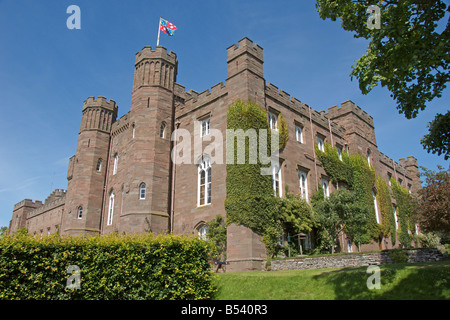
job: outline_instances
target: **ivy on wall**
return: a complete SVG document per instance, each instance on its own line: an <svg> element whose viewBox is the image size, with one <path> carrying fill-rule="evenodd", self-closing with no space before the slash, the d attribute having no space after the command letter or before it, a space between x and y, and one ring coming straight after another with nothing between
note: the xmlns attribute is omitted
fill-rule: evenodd
<svg viewBox="0 0 450 320"><path fill-rule="evenodd" d="M377 194L376 196L382 219L382 223L380 229L381 234L385 237L391 237L392 244L396 244L396 233L394 212L391 198L388 186L385 180L379 175L377 175L376 185L377 189Z"/></svg>
<svg viewBox="0 0 450 320"><path fill-rule="evenodd" d="M281 232L281 228L277 218L278 209L277 206L277 199L274 195L271 176L261 174L261 168L269 166L261 163L259 156L256 163L249 163L249 150L250 146L249 139L242 140L236 139L233 141L227 141L227 143L234 143L234 164L227 164L227 173L226 180L227 196L225 200L225 206L227 218L227 224L234 223L238 225L243 225L250 228L256 233L263 236L264 241L269 252L274 251L274 243ZM259 141L260 129L269 130L266 112L254 102L249 101L248 103L239 100L229 107L227 114L227 129L231 129L236 130L241 129L245 131L251 129L255 129ZM245 143L245 163L241 164L237 164L237 157L238 143ZM268 134L267 149L267 154L271 154L270 134Z"/></svg>
<svg viewBox="0 0 450 320"><path fill-rule="evenodd" d="M399 228L397 231L399 240L401 244L405 247L410 247L413 239L413 234L415 234L415 224L416 208L416 204L414 199L405 187L402 187L392 176L391 180L390 180L394 198L396 199L397 205L397 215L399 222Z"/></svg>
<svg viewBox="0 0 450 320"><path fill-rule="evenodd" d="M360 154L351 154L347 152L342 152L342 160L340 159L336 149L331 144L324 144L324 151L319 150L317 144L315 147L316 156L317 156L327 174L330 178L331 182L340 184L344 184L354 193L360 204L368 208L367 225L361 230L366 230L366 232L358 232L352 235L354 242L360 244L369 243L371 238L377 240L380 232L376 219L372 193L375 182L375 172L374 168L369 166L366 158Z"/></svg>

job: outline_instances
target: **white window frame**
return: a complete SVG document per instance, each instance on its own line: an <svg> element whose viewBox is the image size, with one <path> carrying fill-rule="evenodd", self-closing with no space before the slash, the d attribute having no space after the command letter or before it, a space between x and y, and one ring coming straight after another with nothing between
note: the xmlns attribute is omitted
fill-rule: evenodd
<svg viewBox="0 0 450 320"><path fill-rule="evenodd" d="M379 212L377 204L376 195L374 191L372 191L373 198L375 211L376 216L376 220L379 225L380 223Z"/></svg>
<svg viewBox="0 0 450 320"><path fill-rule="evenodd" d="M329 198L330 195L329 190L329 181L325 179L322 179L322 187L324 190L324 194L325 198Z"/></svg>
<svg viewBox="0 0 450 320"><path fill-rule="evenodd" d="M208 118L201 120L200 133L200 137L202 137L206 136L210 134L210 119L208 116Z"/></svg>
<svg viewBox="0 0 450 320"><path fill-rule="evenodd" d="M139 199L141 200L145 200L146 196L146 185L143 181L139 186Z"/></svg>
<svg viewBox="0 0 450 320"><path fill-rule="evenodd" d="M269 123L269 128L272 130L278 131L277 124L278 120L278 116L274 113L269 111L268 113Z"/></svg>
<svg viewBox="0 0 450 320"><path fill-rule="evenodd" d="M303 127L296 125L295 127L295 131L296 141L299 141L297 142L303 143Z"/></svg>
<svg viewBox="0 0 450 320"><path fill-rule="evenodd" d="M80 205L77 209L77 217L78 219L82 219L83 211L82 205L81 207Z"/></svg>
<svg viewBox="0 0 450 320"><path fill-rule="evenodd" d="M114 163L113 170L113 174L114 176L117 172L118 168L118 161L119 157L117 153L114 156Z"/></svg>
<svg viewBox="0 0 450 320"><path fill-rule="evenodd" d="M272 179L274 194L274 196L282 197L282 183L281 166L280 164L272 163L271 170L272 168ZM277 192L277 188L278 190L278 195Z"/></svg>
<svg viewBox="0 0 450 320"><path fill-rule="evenodd" d="M307 177L307 173L303 171L299 170L298 172L299 180L299 185L301 198L309 202L308 197L308 190Z"/></svg>
<svg viewBox="0 0 450 320"><path fill-rule="evenodd" d="M107 220L107 226L112 225L113 220L114 208L115 196L114 191L112 191L109 198L109 204Z"/></svg>
<svg viewBox="0 0 450 320"><path fill-rule="evenodd" d="M317 137L318 145L318 149L323 152L325 152L324 147L324 139L319 136Z"/></svg>
<svg viewBox="0 0 450 320"><path fill-rule="evenodd" d="M202 162L198 166L198 187L197 206L211 205L211 161L209 157L204 157ZM204 174L204 179L202 184L202 174ZM202 198L202 187L204 191Z"/></svg>

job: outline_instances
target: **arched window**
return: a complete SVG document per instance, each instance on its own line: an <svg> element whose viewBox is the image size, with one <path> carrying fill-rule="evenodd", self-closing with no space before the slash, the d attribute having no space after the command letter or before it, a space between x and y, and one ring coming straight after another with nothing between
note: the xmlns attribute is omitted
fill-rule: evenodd
<svg viewBox="0 0 450 320"><path fill-rule="evenodd" d="M114 196L114 191L112 191L109 198L109 205L107 221L107 225L111 225L113 220L114 206L114 200L115 194Z"/></svg>
<svg viewBox="0 0 450 320"><path fill-rule="evenodd" d="M307 201L308 201L308 197L307 180L307 173L302 171L298 171L299 177L300 194L302 198L303 199Z"/></svg>
<svg viewBox="0 0 450 320"><path fill-rule="evenodd" d="M114 161L113 174L116 174L117 173L118 165L118 156L117 152L114 156Z"/></svg>
<svg viewBox="0 0 450 320"><path fill-rule="evenodd" d="M102 160L101 158L99 159L98 160L96 168L97 172L101 172L102 166Z"/></svg>
<svg viewBox="0 0 450 320"><path fill-rule="evenodd" d="M141 200L145 199L146 193L146 185L145 183L141 183L139 187L139 199Z"/></svg>
<svg viewBox="0 0 450 320"><path fill-rule="evenodd" d="M166 124L163 122L160 127L160 138L164 138L165 136L165 134Z"/></svg>
<svg viewBox="0 0 450 320"><path fill-rule="evenodd" d="M82 217L83 211L82 206L79 206L77 210L77 217L78 219L82 219Z"/></svg>
<svg viewBox="0 0 450 320"><path fill-rule="evenodd" d="M198 235L199 239L206 240L208 240L207 234L208 230L208 227L206 225L202 225L198 230Z"/></svg>
<svg viewBox="0 0 450 320"><path fill-rule="evenodd" d="M282 197L282 191L281 184L282 186L281 175L281 168L279 164L273 163L272 166L272 179L274 194L276 196Z"/></svg>
<svg viewBox="0 0 450 320"><path fill-rule="evenodd" d="M202 162L198 166L198 206L210 204L211 202L211 161L208 157L204 157Z"/></svg>
<svg viewBox="0 0 450 320"><path fill-rule="evenodd" d="M367 157L367 161L370 168L371 166L371 162L370 157L371 153L370 149L368 149L366 157Z"/></svg>

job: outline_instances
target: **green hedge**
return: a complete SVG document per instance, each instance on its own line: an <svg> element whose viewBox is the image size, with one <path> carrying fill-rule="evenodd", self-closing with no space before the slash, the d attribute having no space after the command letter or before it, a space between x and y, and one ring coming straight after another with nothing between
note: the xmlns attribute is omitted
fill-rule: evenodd
<svg viewBox="0 0 450 320"><path fill-rule="evenodd" d="M209 247L206 242L198 239L171 235L113 235L98 237L71 237L49 236L41 239L23 234L7 236L0 239L0 299L81 299L85 300L128 299L209 299L215 290L208 260ZM71 264L80 268L80 289L66 288L70 274L66 271Z"/></svg>

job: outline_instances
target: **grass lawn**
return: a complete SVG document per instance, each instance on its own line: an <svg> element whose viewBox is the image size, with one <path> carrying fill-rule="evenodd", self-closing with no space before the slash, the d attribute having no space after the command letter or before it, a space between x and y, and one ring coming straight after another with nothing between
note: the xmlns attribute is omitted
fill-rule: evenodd
<svg viewBox="0 0 450 320"><path fill-rule="evenodd" d="M404 263L384 265L380 266L381 289L368 290L366 283L371 274L366 273L368 267L282 271L260 271L233 273L218 273L217 285L218 291L215 297L216 300L303 300L378 299L406 300L418 299L422 300L431 299L450 299L450 261L443 261L439 262L419 263L410 264Z"/></svg>

